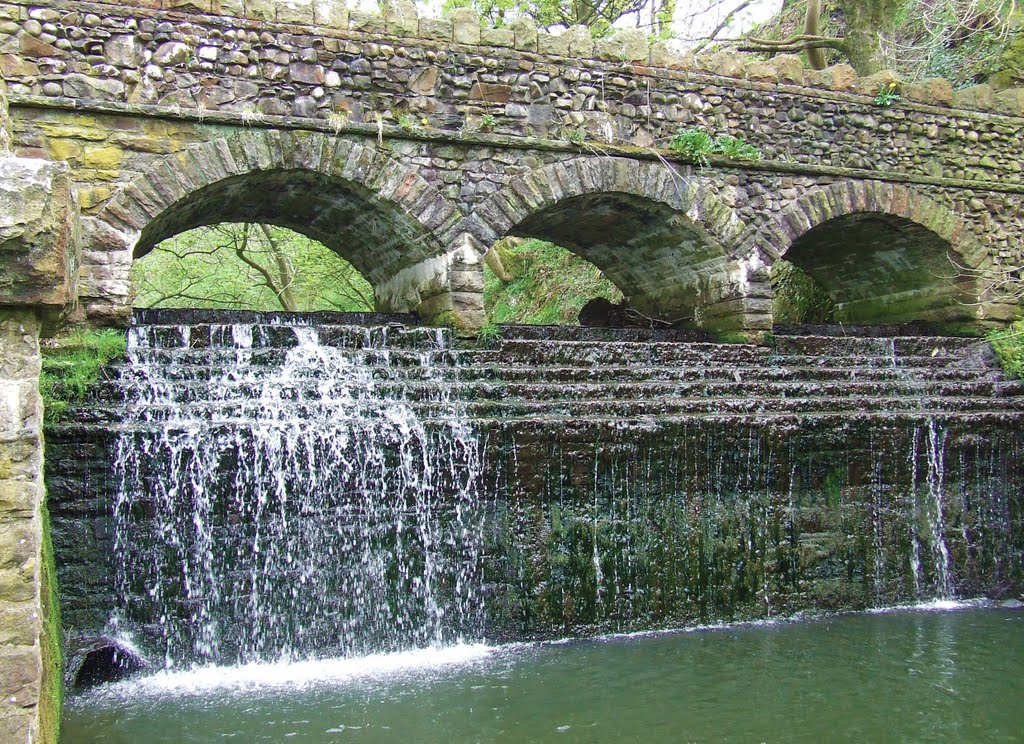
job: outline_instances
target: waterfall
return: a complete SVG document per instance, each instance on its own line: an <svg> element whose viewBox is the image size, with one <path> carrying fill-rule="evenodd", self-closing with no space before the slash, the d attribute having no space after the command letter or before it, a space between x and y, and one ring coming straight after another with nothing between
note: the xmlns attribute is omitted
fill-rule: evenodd
<svg viewBox="0 0 1024 744"><path fill-rule="evenodd" d="M116 452L115 552L121 617L153 618L138 631L164 653L167 666L210 661L221 663L329 655L353 655L448 643L479 636L484 625L479 573L482 516L479 495L480 458L476 436L447 377L448 336L434 329L238 325L134 327L130 332L128 362L121 374L127 410Z"/></svg>

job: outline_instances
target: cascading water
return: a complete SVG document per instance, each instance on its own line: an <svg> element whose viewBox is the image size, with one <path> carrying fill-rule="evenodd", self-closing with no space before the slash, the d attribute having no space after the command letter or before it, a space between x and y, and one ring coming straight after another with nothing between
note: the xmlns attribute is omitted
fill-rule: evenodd
<svg viewBox="0 0 1024 744"><path fill-rule="evenodd" d="M150 619L140 630L151 644L161 643L168 665L200 661L226 662L328 655L354 655L454 642L481 634L483 614L478 578L482 518L478 494L480 465L477 440L439 365L447 353L447 335L434 329L403 330L402 365L393 364L387 329L335 328L332 334L301 326L207 325L208 337L184 326L135 327L130 331L128 362L121 376L129 406L117 447L116 560L121 616Z"/></svg>

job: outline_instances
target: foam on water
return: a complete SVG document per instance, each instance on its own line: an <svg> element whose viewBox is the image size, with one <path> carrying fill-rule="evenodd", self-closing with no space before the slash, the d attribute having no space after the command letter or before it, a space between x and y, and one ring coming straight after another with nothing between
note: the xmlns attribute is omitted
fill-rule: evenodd
<svg viewBox="0 0 1024 744"><path fill-rule="evenodd" d="M316 659L288 662L252 663L228 666L206 665L184 670L162 670L154 674L117 683L99 689L93 694L111 698L149 696L185 696L219 692L229 693L255 691L294 690L323 685L335 686L455 667L483 660L495 653L496 648L483 644L459 644L440 648L427 648L350 658Z"/></svg>

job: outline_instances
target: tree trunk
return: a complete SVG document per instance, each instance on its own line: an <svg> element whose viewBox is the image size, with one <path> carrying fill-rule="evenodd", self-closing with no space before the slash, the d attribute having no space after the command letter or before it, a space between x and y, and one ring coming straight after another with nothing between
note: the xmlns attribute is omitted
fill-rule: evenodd
<svg viewBox="0 0 1024 744"><path fill-rule="evenodd" d="M820 26L821 0L808 0L805 18L804 34L815 36L819 34ZM824 50L820 48L807 48L806 53L810 67L815 70L823 70L827 65Z"/></svg>
<svg viewBox="0 0 1024 744"><path fill-rule="evenodd" d="M882 53L884 41L890 40L894 37L898 12L905 0L841 0L840 6L845 19L848 56L851 64L860 75L867 76L875 73L884 68L885 62Z"/></svg>

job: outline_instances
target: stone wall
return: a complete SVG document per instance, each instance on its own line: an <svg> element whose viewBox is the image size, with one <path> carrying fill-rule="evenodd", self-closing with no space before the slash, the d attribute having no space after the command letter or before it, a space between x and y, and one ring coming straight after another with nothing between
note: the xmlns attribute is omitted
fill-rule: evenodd
<svg viewBox="0 0 1024 744"><path fill-rule="evenodd" d="M907 102L887 107L873 102L881 78L859 79L845 66L818 72L805 70L799 58L784 55L769 63L737 54L692 61L628 33L598 43L574 30L557 37L524 28L482 31L475 19L436 20L352 14L344 25L344 13L290 13L273 22L237 17L222 3L219 15L104 4L53 2L5 6L7 41L0 45L12 94L82 102L106 101L247 114L251 121L280 116L346 123L403 123L405 128L444 131L484 131L559 139L574 137L642 147L665 143L679 128L691 126L747 138L773 160L1023 183L1018 121L969 109L993 105L992 98L976 91L956 97L942 80L906 85ZM1023 111L1008 105L1003 110L1018 115Z"/></svg>
<svg viewBox="0 0 1024 744"><path fill-rule="evenodd" d="M56 616L47 576L43 467L42 406L38 383L40 371L39 338L44 318L54 320L73 300L78 262L77 207L71 195L67 165L0 155L0 332L0 697L0 739L12 742L55 742L59 720L60 650Z"/></svg>
<svg viewBox="0 0 1024 744"><path fill-rule="evenodd" d="M40 360L38 342L40 324L35 312L0 309L0 472L0 692L3 696L0 711L0 734L6 742L37 742L38 728L38 707L42 670L40 641L41 615L39 574L40 570L41 529L39 507L43 498L41 404L37 386Z"/></svg>

